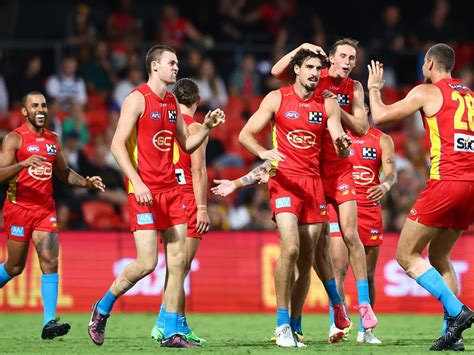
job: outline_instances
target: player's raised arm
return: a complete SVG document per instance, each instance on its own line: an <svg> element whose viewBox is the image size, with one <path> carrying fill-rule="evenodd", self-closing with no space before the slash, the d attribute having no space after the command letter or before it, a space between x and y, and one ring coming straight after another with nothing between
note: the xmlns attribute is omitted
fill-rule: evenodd
<svg viewBox="0 0 474 355"><path fill-rule="evenodd" d="M371 188L367 189L367 198L370 200L378 201L382 199L385 194L391 189L396 182L397 178L397 172L395 162L395 153L394 144L392 139L388 134L383 134L380 139L381 154L382 152L381 159L382 170L385 178L380 184Z"/></svg>
<svg viewBox="0 0 474 355"><path fill-rule="evenodd" d="M222 196L224 197L229 195L237 189L244 187L262 183L267 183L269 178L269 173L271 165L269 161L267 161L253 169L245 175L237 179L233 180L220 179L215 179L214 181L217 185L211 188L211 191L216 195Z"/></svg>
<svg viewBox="0 0 474 355"><path fill-rule="evenodd" d="M342 128L341 121L341 111L337 102L335 99L330 98L325 100L325 106L326 112L328 116L327 125L328 129L339 157L344 158L349 155L349 148L351 143L349 138Z"/></svg>
<svg viewBox="0 0 474 355"><path fill-rule="evenodd" d="M254 154L263 160L280 161L284 160L285 156L274 149L268 150L266 149L258 143L255 137L270 121L275 113L277 112L281 101L281 93L277 90L275 90L266 95L262 101L258 109L250 118L239 134L239 142L250 152Z"/></svg>
<svg viewBox="0 0 474 355"><path fill-rule="evenodd" d="M360 82L354 80L354 96L352 106L352 113L349 113L341 109L341 119L344 124L350 131L359 136L363 136L367 131L369 127L367 115L364 105L364 91L362 86Z"/></svg>
<svg viewBox="0 0 474 355"><path fill-rule="evenodd" d="M135 197L140 204L149 205L152 200L152 195L149 189L144 183L133 166L126 148L127 141L138 119L143 113L145 109L145 100L143 96L140 92L136 91L126 97L122 105L120 116L114 136L111 145L111 151L120 167L123 172L133 185Z"/></svg>
<svg viewBox="0 0 474 355"><path fill-rule="evenodd" d="M61 149L58 149L56 158L54 162L53 168L54 172L58 178L62 181L71 185L76 186L88 188L92 190L96 189L101 191L105 191L105 186L102 181L101 177L97 176L87 177L85 178L70 168L63 153ZM57 146L60 147L59 137L55 134L55 138Z"/></svg>
<svg viewBox="0 0 474 355"><path fill-rule="evenodd" d="M326 54L322 48L316 45L309 43L304 43L290 52L284 56L276 63L274 65L271 70L271 74L278 79L284 81L289 82L291 81L290 70L289 65L292 59L295 55L300 49L307 49L313 51L313 52L322 54L326 57Z"/></svg>
<svg viewBox="0 0 474 355"><path fill-rule="evenodd" d="M369 91L369 97L371 113L374 123L379 124L388 123L401 120L412 115L417 111L421 109L429 116L436 113L441 107L442 103L442 94L434 85L428 84L422 84L417 86L410 91L405 98L390 105L385 105L382 100L381 95L381 90L384 84L383 73L383 64L377 61L372 60L368 67L369 74L367 87Z"/></svg>
<svg viewBox="0 0 474 355"><path fill-rule="evenodd" d="M192 183L197 209L197 224L196 229L198 233L203 234L208 232L210 225L210 220L207 211L207 189L208 179L207 174L205 153L208 140L206 138L203 143L191 154L191 161ZM194 123L189 126L189 134L196 134L200 129L201 125L198 123Z"/></svg>
<svg viewBox="0 0 474 355"><path fill-rule="evenodd" d="M21 162L16 162L15 154L21 145L21 137L15 132L10 132L3 140L2 148L2 152L0 158L0 183L4 183L14 176L24 168L32 166L40 166L47 159L39 155L33 155Z"/></svg>

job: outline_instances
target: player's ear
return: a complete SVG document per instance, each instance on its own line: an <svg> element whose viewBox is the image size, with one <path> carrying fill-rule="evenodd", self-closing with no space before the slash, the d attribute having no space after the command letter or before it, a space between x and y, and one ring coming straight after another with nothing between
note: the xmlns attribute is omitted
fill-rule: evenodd
<svg viewBox="0 0 474 355"><path fill-rule="evenodd" d="M26 109L27 108L23 107L21 109L21 114L25 117L27 117L28 114Z"/></svg>

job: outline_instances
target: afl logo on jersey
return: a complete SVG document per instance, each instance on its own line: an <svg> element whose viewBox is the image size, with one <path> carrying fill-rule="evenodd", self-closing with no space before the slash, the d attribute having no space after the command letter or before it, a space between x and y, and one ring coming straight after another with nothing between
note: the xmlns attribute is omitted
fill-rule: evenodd
<svg viewBox="0 0 474 355"><path fill-rule="evenodd" d="M161 113L159 112L150 112L150 118L154 120L157 120L161 118Z"/></svg>
<svg viewBox="0 0 474 355"><path fill-rule="evenodd" d="M39 152L40 149L39 146L35 145L31 145L27 147L27 151L31 153L35 153Z"/></svg>
<svg viewBox="0 0 474 355"><path fill-rule="evenodd" d="M169 151L171 150L174 141L172 132L168 130L162 130L158 132L153 136L152 141L153 145L159 150L164 152Z"/></svg>
<svg viewBox="0 0 474 355"><path fill-rule="evenodd" d="M51 179L53 170L52 164L49 162L45 162L40 166L30 166L28 169L28 174L33 178L37 180L43 181Z"/></svg>
<svg viewBox="0 0 474 355"><path fill-rule="evenodd" d="M298 112L296 111L287 111L287 113L286 111L284 115L286 119L294 120L299 119L300 116Z"/></svg>
<svg viewBox="0 0 474 355"><path fill-rule="evenodd" d="M361 186L367 185L373 182L375 178L375 174L374 173L370 168L362 166L354 166L353 169L353 173L354 183L358 185L363 185Z"/></svg>
<svg viewBox="0 0 474 355"><path fill-rule="evenodd" d="M316 143L316 136L314 133L304 130L295 130L287 133L286 137L289 143L294 147L300 149L308 149L313 147Z"/></svg>

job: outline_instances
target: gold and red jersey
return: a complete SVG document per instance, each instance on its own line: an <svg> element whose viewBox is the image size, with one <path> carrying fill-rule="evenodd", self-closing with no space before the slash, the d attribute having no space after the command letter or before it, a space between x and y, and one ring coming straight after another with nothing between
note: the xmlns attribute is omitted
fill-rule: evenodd
<svg viewBox="0 0 474 355"><path fill-rule="evenodd" d="M139 92L144 96L145 102L145 108L143 113L137 121L126 143L126 145L130 160L142 180L152 193L158 193L167 191L177 186L173 162L173 156L177 117L178 111L176 105L176 100L173 94L167 91L163 99L156 95L147 84L143 84L138 88L134 90ZM134 188L132 183L126 179L126 186L128 193L134 193Z"/></svg>
<svg viewBox="0 0 474 355"><path fill-rule="evenodd" d="M327 116L324 103L324 98L313 93L312 97L306 100L302 99L295 91L293 85L280 88L281 98L280 107L271 122L272 128L273 147L286 156L286 159L282 162L272 162L272 173L276 170L290 176L320 176L319 169L319 158L321 147L321 142L324 129L327 123Z"/></svg>
<svg viewBox="0 0 474 355"><path fill-rule="evenodd" d="M174 155L173 162L175 166L175 173L177 181L180 186L184 192L194 193L193 190L192 178L191 167L191 155L185 152L177 142L175 142L174 149ZM194 123L197 123L192 116L187 115L183 114L182 116L185 123L188 127Z"/></svg>
<svg viewBox="0 0 474 355"><path fill-rule="evenodd" d="M435 83L441 92L443 97L443 102L439 111L434 115L430 117L423 116L423 120L425 128L429 137L430 155L430 179L441 180L474 181L474 102L473 93L471 89L461 84L458 79L446 78Z"/></svg>
<svg viewBox="0 0 474 355"><path fill-rule="evenodd" d="M31 131L24 122L21 126L13 130L21 136L21 145L16 154L16 159L18 162L23 161L33 155L41 155L47 159L41 166L32 166L23 169L9 181L9 187L7 193L7 198L10 202L23 207L29 208L41 206L50 206L54 204L53 197L52 175L54 162L60 149L55 136L51 131L43 128L42 133L38 133Z"/></svg>
<svg viewBox="0 0 474 355"><path fill-rule="evenodd" d="M380 183L379 176L382 162L381 158L382 152L380 144L380 140L383 134L381 131L375 128L371 127L365 136L359 137L350 133L348 133L352 141L349 159L352 164L352 171L355 187L356 185L357 205L373 206L375 203L367 199L367 190L372 187L376 186Z"/></svg>

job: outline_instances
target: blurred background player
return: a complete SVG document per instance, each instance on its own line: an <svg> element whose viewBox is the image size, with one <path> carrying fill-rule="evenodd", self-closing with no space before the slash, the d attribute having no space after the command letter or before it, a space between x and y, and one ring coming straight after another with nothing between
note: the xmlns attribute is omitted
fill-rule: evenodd
<svg viewBox="0 0 474 355"><path fill-rule="evenodd" d="M321 231L322 223L328 219L319 171L319 156L323 132L327 125L338 154L348 156L350 143L342 128L340 121L340 111L335 100L316 96L315 92L325 56L303 48L296 53L290 64L291 74L294 84L271 92L264 98L258 109L251 117L240 133L239 140L244 147L261 159L272 161L272 174L268 184L272 211L278 228L281 252L275 268L275 286L277 309L277 322L275 332L277 346L286 347L305 346L302 342L295 340L288 307L291 294L297 294L291 305L291 316L295 323L301 320L301 312L309 286L315 246ZM255 137L270 121L272 124L274 147L268 151L258 143ZM296 269L299 277L293 282Z"/></svg>
<svg viewBox="0 0 474 355"><path fill-rule="evenodd" d="M445 328L442 335L429 350L464 350L461 335L474 321L474 312L460 302L456 296L458 289L456 275L450 260L450 252L463 230L467 230L474 217L474 123L473 92L451 76L455 61L455 51L448 45L440 43L431 47L426 53L422 69L425 83L415 87L400 101L386 106L382 101L380 91L384 84L382 63L373 61L368 66L369 72L368 85L371 111L375 124L381 124L402 120L420 110L430 143L430 176L425 187L408 215L401 233L397 249L397 261L407 274L442 303L446 320ZM421 256L424 248L428 248L428 261Z"/></svg>
<svg viewBox="0 0 474 355"><path fill-rule="evenodd" d="M346 258L340 261L339 256L349 252L351 265L356 281L358 297L358 305L363 325L367 330L376 327L377 319L370 304L370 300L364 247L360 240L357 229L357 210L355 190L352 175L352 165L349 159L344 159L337 156L334 151L329 133L326 131L323 137L321 160L321 176L326 200L337 213L343 237L331 242L331 257L337 274L342 272ZM356 63L357 49L358 42L349 38L344 38L334 43L329 54L330 66L321 73L321 79L316 90L319 95L337 95L341 117L344 127L356 135L362 135L368 130L368 122L364 104L364 92L361 84L357 81L352 80L349 75ZM311 44L305 43L280 59L272 68L272 75L281 80L288 80L289 62L299 48L307 48L308 50L319 51L319 47ZM331 327L329 333L329 342L338 342L343 334L337 329ZM334 279L325 281L323 276L325 287L339 287L339 293L344 297L343 289ZM328 267L320 264L325 262L325 258L315 258L315 270L320 270ZM333 309L330 307L330 322L334 323ZM352 325L344 330L346 334L352 329ZM323 238L329 238L327 231ZM329 242L324 245L329 247Z"/></svg>
<svg viewBox="0 0 474 355"><path fill-rule="evenodd" d="M207 208L207 173L205 155L207 140L191 154L186 153L180 146L175 143L173 161L175 168L176 178L183 194L183 201L186 206L186 212L188 216L186 246L186 257L185 276L189 273L192 262L200 245L203 234L208 232L210 224ZM183 119L191 134L198 132L201 125L193 118L200 100L199 89L193 80L184 78L177 81L173 89L173 93L177 99ZM188 341L203 344L206 340L199 337L188 327L185 312L185 297L183 288L182 300L180 303L178 312L179 320L178 331L184 335ZM163 338L165 306L163 301L156 323L151 332L151 337L159 341Z"/></svg>
<svg viewBox="0 0 474 355"><path fill-rule="evenodd" d="M52 182L53 173L61 180L71 185L104 191L105 187L100 177L96 176L84 178L71 169L68 165L61 149L58 136L45 128L48 115L46 99L41 92L34 91L25 95L22 102L21 114L26 118L22 125L8 134L3 141L1 157L0 181L9 180L9 186L3 212L7 239L8 258L0 267L0 289L14 277L20 275L24 270L28 254L29 244L32 240L36 249L42 274L41 289L44 311L42 339L50 339L67 334L70 329L69 323L60 323L55 317L57 303L59 278L58 273L59 238Z"/></svg>
<svg viewBox="0 0 474 355"><path fill-rule="evenodd" d="M160 346L167 347L190 348L196 346L187 341L178 331L178 313L182 295L185 270L186 251L185 246L187 217L181 191L177 183L173 161L173 143L175 138L186 152L191 153L199 147L207 138L211 129L224 122L224 114L220 109L207 114L203 124L196 134L190 134L182 118L177 101L173 94L167 90L167 86L175 83L178 70L178 61L174 48L158 45L151 48L146 55L146 65L149 76L148 82L130 93L123 103L119 120L112 142L111 150L126 177L126 183L129 199L130 226L134 236L137 252L137 259L126 267L113 283L103 298L94 304L88 330L92 341L97 345L103 345L107 319L116 300L144 277L153 272L157 264L158 249L157 232L161 231L165 251L168 276L164 295L166 308L163 340Z"/></svg>

